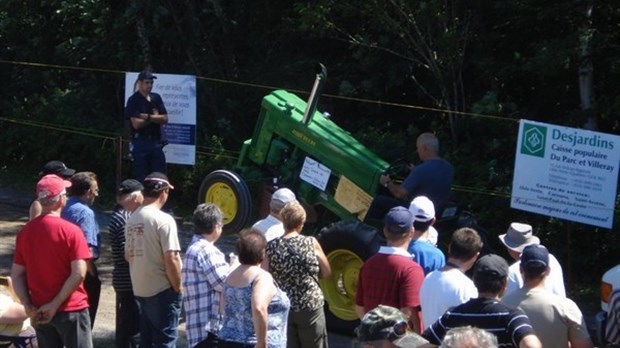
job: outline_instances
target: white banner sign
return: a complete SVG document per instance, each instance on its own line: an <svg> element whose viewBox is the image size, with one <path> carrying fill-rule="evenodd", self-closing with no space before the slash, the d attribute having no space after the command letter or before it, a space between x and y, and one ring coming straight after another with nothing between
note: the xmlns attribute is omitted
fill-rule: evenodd
<svg viewBox="0 0 620 348"><path fill-rule="evenodd" d="M521 120L519 130L513 181L511 207L554 217L611 229L613 223L618 177L618 168L620 164L620 136L565 127L525 120Z"/></svg>
<svg viewBox="0 0 620 348"><path fill-rule="evenodd" d="M167 163L190 165L195 165L196 137L196 80L195 76L187 75L181 75L163 74L155 73L156 78L154 81L153 92L161 96L168 113L169 123L162 127L163 133L162 138L169 143L163 148L166 158ZM125 78L125 101L136 91L135 87L138 74L137 72L127 72Z"/></svg>
<svg viewBox="0 0 620 348"><path fill-rule="evenodd" d="M300 174L300 178L305 181L323 191L325 190L331 174L331 170L327 167L313 159L309 157L306 157Z"/></svg>

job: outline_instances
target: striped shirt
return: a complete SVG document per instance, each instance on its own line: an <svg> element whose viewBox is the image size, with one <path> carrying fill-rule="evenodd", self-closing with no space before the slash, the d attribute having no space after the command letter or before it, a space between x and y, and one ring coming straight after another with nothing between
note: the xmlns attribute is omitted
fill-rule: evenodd
<svg viewBox="0 0 620 348"><path fill-rule="evenodd" d="M125 249L125 225L130 213L124 210L120 205L116 205L110 219L108 227L110 238L112 261L113 265L112 278L113 289L117 292L132 291L131 277L130 276L129 265L124 257Z"/></svg>
<svg viewBox="0 0 620 348"><path fill-rule="evenodd" d="M616 289L612 294L609 301L608 312L606 322L605 338L608 343L620 344L620 289Z"/></svg>
<svg viewBox="0 0 620 348"><path fill-rule="evenodd" d="M432 344L440 345L447 331L452 328L470 325L483 329L495 335L498 340L498 347L518 347L521 340L528 335L535 334L528 317L521 310L508 307L494 299L478 298L471 300L448 311L437 321L424 331L422 336Z"/></svg>
<svg viewBox="0 0 620 348"><path fill-rule="evenodd" d="M224 282L230 271L229 265L226 261L223 253L210 242L201 237L188 247L182 269L182 279L184 291L183 302L186 315L186 331L189 347L193 347L207 338L208 332L217 335L221 326L220 303Z"/></svg>

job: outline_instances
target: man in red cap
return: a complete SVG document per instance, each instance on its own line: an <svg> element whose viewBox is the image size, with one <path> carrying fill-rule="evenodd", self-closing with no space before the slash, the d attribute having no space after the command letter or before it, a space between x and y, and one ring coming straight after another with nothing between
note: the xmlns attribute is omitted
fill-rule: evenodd
<svg viewBox="0 0 620 348"><path fill-rule="evenodd" d="M87 295L83 285L87 268L87 261L92 257L83 234L79 227L61 218L60 214L67 201L66 190L72 183L55 175L46 175L37 184L36 191L38 199L42 206L42 214L26 224L17 236L15 252L11 275L15 291L36 329L38 342L41 347L92 347L92 340Z"/></svg>
<svg viewBox="0 0 620 348"><path fill-rule="evenodd" d="M49 174L54 174L65 179L69 179L76 171L75 169L69 168L61 161L57 160L53 160L46 163L43 168L42 172L39 173L39 176L42 177ZM41 205L38 200L35 199L31 204L29 211L29 220L33 219L41 214L42 209Z"/></svg>

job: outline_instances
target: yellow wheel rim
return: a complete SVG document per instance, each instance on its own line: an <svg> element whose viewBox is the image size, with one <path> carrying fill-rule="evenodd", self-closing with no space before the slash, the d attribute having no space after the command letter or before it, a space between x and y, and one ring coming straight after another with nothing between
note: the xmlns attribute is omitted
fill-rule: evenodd
<svg viewBox="0 0 620 348"><path fill-rule="evenodd" d="M238 204L237 199L232 188L225 183L217 182L209 187L205 195L205 201L217 205L221 210L224 216L223 223L227 224L234 220L238 211Z"/></svg>
<svg viewBox="0 0 620 348"><path fill-rule="evenodd" d="M355 310L355 297L359 273L361 267L363 262L356 254L348 250L342 249L338 249L329 253L327 256L332 272L330 277L321 279L320 283L331 312L340 319L350 321L358 319Z"/></svg>

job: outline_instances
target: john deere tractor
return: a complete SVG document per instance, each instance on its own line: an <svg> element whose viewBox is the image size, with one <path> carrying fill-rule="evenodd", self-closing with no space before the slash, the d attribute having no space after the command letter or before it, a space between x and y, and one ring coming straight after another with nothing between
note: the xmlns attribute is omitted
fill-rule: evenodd
<svg viewBox="0 0 620 348"><path fill-rule="evenodd" d="M378 190L379 177L388 169L389 164L371 151L331 120L328 115L316 111L319 95L327 75L325 67L321 65L307 103L295 95L283 90L277 90L264 97L252 138L244 141L238 161L232 170L217 170L211 173L203 180L199 194L199 201L216 203L223 211L225 216L224 233L235 233L266 215L271 193L279 187L287 187L293 190L307 212L308 219L304 232L316 234L330 262L332 273L331 277L320 280L328 308L327 314L329 330L350 332L356 324L357 319L354 309L354 300L359 270L364 261L376 252L384 241L377 229L362 222L373 197Z"/></svg>

